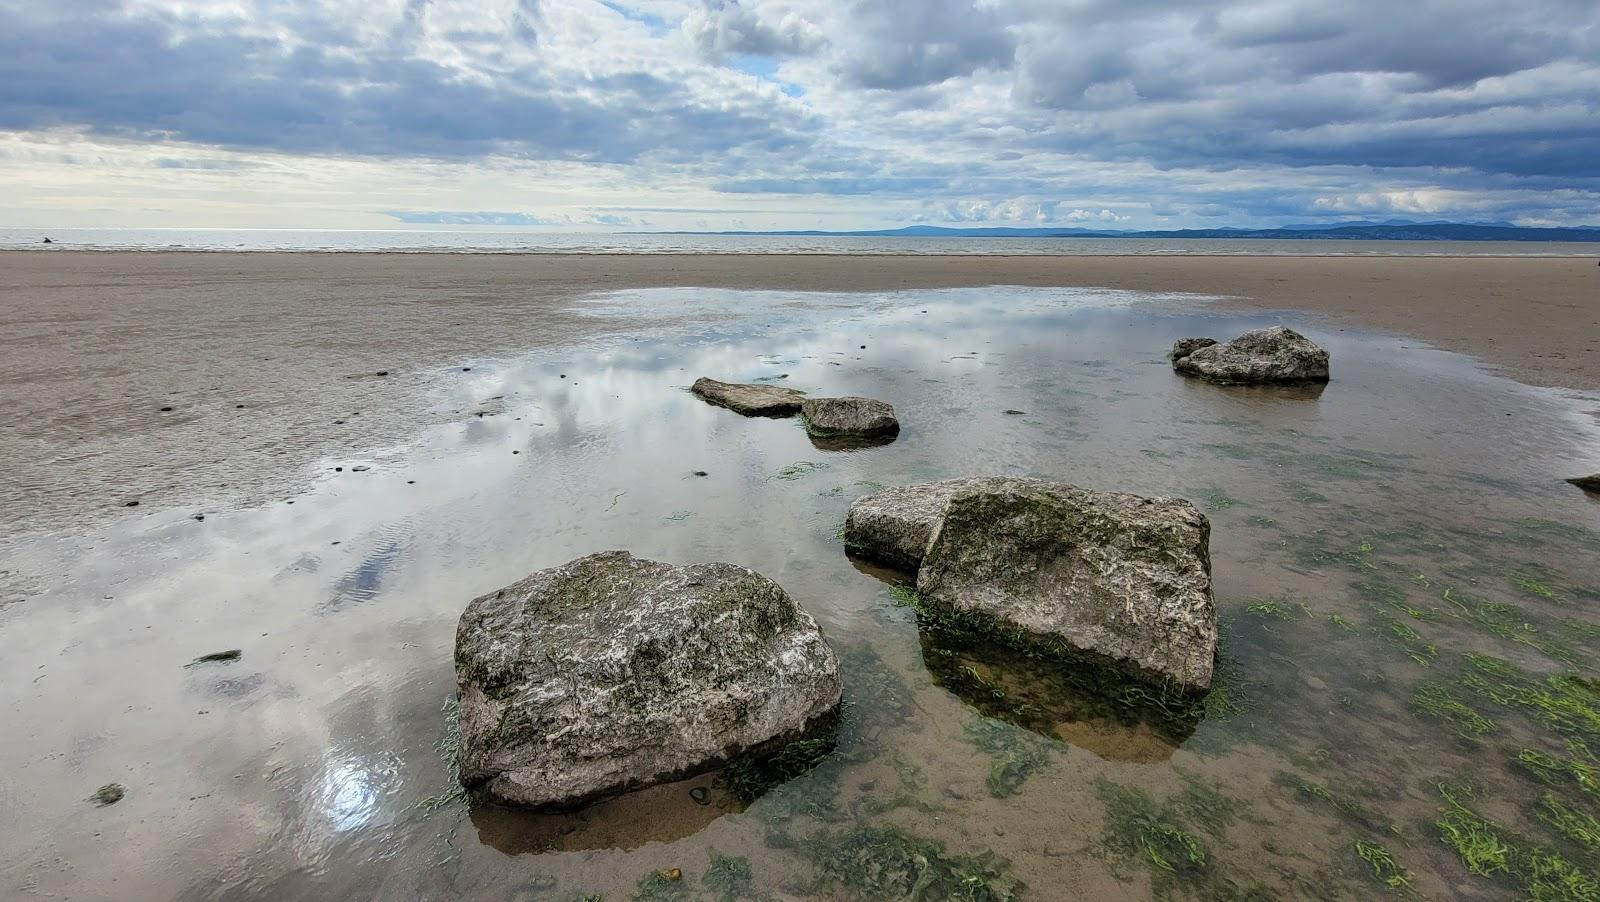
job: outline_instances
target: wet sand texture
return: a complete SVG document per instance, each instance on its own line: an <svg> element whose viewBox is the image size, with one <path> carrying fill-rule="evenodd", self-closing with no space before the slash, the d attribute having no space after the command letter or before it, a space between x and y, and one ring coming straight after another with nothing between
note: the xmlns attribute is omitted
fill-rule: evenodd
<svg viewBox="0 0 1600 902"><path fill-rule="evenodd" d="M260 502L302 484L301 469L319 459L399 442L442 415L421 402L434 367L585 340L623 327L582 303L585 293L642 286L695 286L796 291L880 291L989 284L1091 286L1224 296L1237 308L1293 308L1346 324L1390 330L1477 355L1532 384L1600 388L1600 271L1585 259L1307 257L953 257L659 256L71 252L0 253L0 459L5 461L0 525L13 530L81 522L133 501L168 506L214 500ZM663 327L707 317L693 303L658 314Z"/></svg>

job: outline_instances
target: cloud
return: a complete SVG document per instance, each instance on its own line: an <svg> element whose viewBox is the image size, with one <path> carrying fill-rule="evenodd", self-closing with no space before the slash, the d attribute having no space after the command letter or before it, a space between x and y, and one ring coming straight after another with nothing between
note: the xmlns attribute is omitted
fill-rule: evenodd
<svg viewBox="0 0 1600 902"><path fill-rule="evenodd" d="M701 0L701 4L684 19L681 28L704 57L719 61L729 56L750 55L778 57L802 55L816 50L826 42L820 29L804 18L791 12L769 19L762 14L771 6L743 6L736 0Z"/></svg>
<svg viewBox="0 0 1600 902"><path fill-rule="evenodd" d="M565 46L550 33L540 40L539 11L529 0L501 0L465 9L465 3L375 4L363 19L330 18L308 6L256 4L246 13L202 16L156 4L113 4L95 0L65 0L56 4L9 4L0 15L0 128L28 130L80 124L102 134L298 153L449 158L516 152L540 158L627 164L648 155L670 158L694 157L743 145L776 152L805 142L803 113L750 90L597 56L574 67L563 58Z"/></svg>
<svg viewBox="0 0 1600 902"><path fill-rule="evenodd" d="M0 0L0 177L16 189L12 216L37 210L264 210L262 198L308 192L294 207L320 217L344 216L353 202L363 216L393 222L390 214L571 216L549 227L609 225L592 218L625 207L662 210L675 223L742 219L756 227L871 226L944 216L950 221L1245 225L1377 213L1507 218L1551 223L1593 220L1600 209L1600 9L1592 0ZM562 214L430 214L429 210L563 210ZM123 165L144 173L135 180L111 174ZM360 178L356 201L339 179Z"/></svg>
<svg viewBox="0 0 1600 902"><path fill-rule="evenodd" d="M390 217L405 224L494 226L511 227L534 226L570 226L593 225L615 227L636 226L641 222L631 217L610 213L561 214L544 216L529 213L477 211L384 211Z"/></svg>

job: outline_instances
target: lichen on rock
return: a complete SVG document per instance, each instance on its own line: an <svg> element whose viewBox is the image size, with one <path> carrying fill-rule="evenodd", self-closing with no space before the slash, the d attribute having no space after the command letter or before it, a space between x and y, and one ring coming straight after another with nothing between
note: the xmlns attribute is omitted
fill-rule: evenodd
<svg viewBox="0 0 1600 902"><path fill-rule="evenodd" d="M746 568L720 563L673 566L614 551L591 555L536 574L470 602L458 626L455 655L460 702L460 778L478 800L549 810L569 809L617 793L707 771L736 756L775 751L833 724L840 699L838 661L813 619L773 582Z"/></svg>
<svg viewBox="0 0 1600 902"><path fill-rule="evenodd" d="M1183 339L1173 346L1172 363L1176 372L1225 384L1249 384L1325 382L1329 381L1329 353L1296 331L1281 326L1247 331L1229 342L1204 344L1210 339Z"/></svg>

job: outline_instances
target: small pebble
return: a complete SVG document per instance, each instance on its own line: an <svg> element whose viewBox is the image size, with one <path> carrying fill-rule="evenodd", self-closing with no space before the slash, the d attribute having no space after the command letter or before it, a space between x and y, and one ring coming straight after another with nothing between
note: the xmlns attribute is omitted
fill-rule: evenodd
<svg viewBox="0 0 1600 902"><path fill-rule="evenodd" d="M699 804L704 805L709 802L710 795L709 790L704 787L694 787L689 793L692 800Z"/></svg>
<svg viewBox="0 0 1600 902"><path fill-rule="evenodd" d="M660 877L668 881L677 881L681 880L683 875L681 869L675 867L662 870L657 872Z"/></svg>

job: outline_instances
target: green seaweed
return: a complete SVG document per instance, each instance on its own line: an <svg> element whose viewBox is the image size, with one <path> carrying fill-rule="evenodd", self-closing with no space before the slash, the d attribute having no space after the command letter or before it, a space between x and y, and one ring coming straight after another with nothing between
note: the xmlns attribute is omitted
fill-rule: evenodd
<svg viewBox="0 0 1600 902"><path fill-rule="evenodd" d="M1547 792L1541 798L1534 809L1534 817L1547 825L1555 832L1592 853L1600 850L1600 820L1588 812L1571 807L1552 794Z"/></svg>
<svg viewBox="0 0 1600 902"><path fill-rule="evenodd" d="M814 472L828 468L829 464L802 460L787 465L779 469L769 478L774 480L791 481L800 479Z"/></svg>
<svg viewBox="0 0 1600 902"><path fill-rule="evenodd" d="M733 798L742 803L750 803L782 784L806 774L824 761L836 748L838 731L836 726L808 738L787 742L773 752L760 751L736 756L725 765L718 777L718 785Z"/></svg>
<svg viewBox="0 0 1600 902"><path fill-rule="evenodd" d="M1414 879L1411 873L1397 862L1385 847L1380 844L1357 840L1354 844L1354 849L1359 859L1367 864L1373 879L1392 891L1407 892L1413 890Z"/></svg>
<svg viewBox="0 0 1600 902"><path fill-rule="evenodd" d="M1459 700L1453 693L1449 685L1440 681L1428 681L1419 685L1413 693L1409 708L1415 713L1442 721L1459 736L1474 741L1497 730L1496 724Z"/></svg>
<svg viewBox="0 0 1600 902"><path fill-rule="evenodd" d="M709 852L710 864L702 879L703 886L712 893L715 902L737 902L754 898L753 883L753 872L749 859L741 856L724 856L712 848Z"/></svg>
<svg viewBox="0 0 1600 902"><path fill-rule="evenodd" d="M450 788L441 793L421 800L414 807L426 814L458 805L464 807L470 804L470 795L461 782L459 762L460 753L459 700L453 692L445 700L440 708L444 721L443 737L435 744L435 749L444 765L450 781Z"/></svg>
<svg viewBox="0 0 1600 902"><path fill-rule="evenodd" d="M676 872L676 879L664 872L654 872L640 880L631 898L635 902L673 902L673 900L692 900L696 895L690 888L680 872Z"/></svg>
<svg viewBox="0 0 1600 902"><path fill-rule="evenodd" d="M1581 791L1600 797L1600 771L1587 747L1575 740L1569 740L1568 747L1573 757L1567 758L1524 747L1512 759L1512 765L1548 785L1560 785L1572 781Z"/></svg>
<svg viewBox="0 0 1600 902"><path fill-rule="evenodd" d="M1516 880L1526 898L1533 900L1592 900L1600 898L1600 878L1570 863L1557 851L1527 843L1503 827L1483 817L1466 804L1475 796L1471 787L1440 781L1436 786L1445 804L1436 823L1441 840L1457 853L1470 872L1481 877Z"/></svg>
<svg viewBox="0 0 1600 902"><path fill-rule="evenodd" d="M1194 877L1206 873L1211 858L1205 846L1171 810L1160 807L1141 789L1117 784L1102 778L1096 781L1096 793L1106 805L1105 825L1102 842L1107 851L1125 860L1140 860L1156 871L1158 880L1167 875Z"/></svg>
<svg viewBox="0 0 1600 902"><path fill-rule="evenodd" d="M1268 617L1290 622L1300 620L1309 614L1309 610L1304 603L1283 599L1268 599L1248 604L1245 609L1246 614L1259 617Z"/></svg>
<svg viewBox="0 0 1600 902"><path fill-rule="evenodd" d="M1225 831L1249 806L1249 802L1231 797L1222 792L1220 784L1206 780L1197 774L1178 767L1177 772L1184 785L1183 790L1169 801L1168 806L1173 813L1213 838L1221 839Z"/></svg>
<svg viewBox="0 0 1600 902"><path fill-rule="evenodd" d="M974 855L950 855L941 843L911 834L894 826L863 825L836 833L823 832L800 841L800 849L813 865L817 893L853 900L899 899L926 902L1013 902L1022 898L1026 886L1011 874L1008 860L988 850Z"/></svg>
<svg viewBox="0 0 1600 902"><path fill-rule="evenodd" d="M1043 767L1049 762L1050 744L1031 733L995 719L979 716L968 722L963 729L969 741L992 757L992 764L985 784L994 798L1005 798L1016 793L1029 775Z"/></svg>
<svg viewBox="0 0 1600 902"><path fill-rule="evenodd" d="M1342 820L1374 833L1393 833L1398 829L1378 813L1357 801L1345 791L1311 781L1291 772L1278 772L1275 782L1293 790L1303 800L1326 805Z"/></svg>

